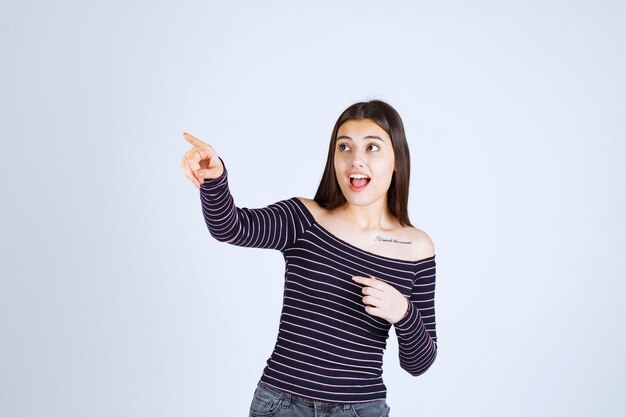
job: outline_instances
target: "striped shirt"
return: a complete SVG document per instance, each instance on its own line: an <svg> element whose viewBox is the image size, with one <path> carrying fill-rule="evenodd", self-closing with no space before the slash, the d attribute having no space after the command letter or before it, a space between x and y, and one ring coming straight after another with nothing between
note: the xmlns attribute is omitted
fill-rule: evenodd
<svg viewBox="0 0 626 417"><path fill-rule="evenodd" d="M369 315L364 309L362 287L351 279L355 275L375 277L393 286L409 299L409 308L404 318L394 324L399 346L400 367L415 376L424 373L435 360L437 349L434 302L435 280L435 256L416 261L407 261L374 254L347 243L318 224L303 202L295 197L272 204L264 208L252 209L236 207L228 186L227 172L225 168L220 178L205 180L200 188L203 215L211 235L219 241L241 246L277 249L283 254L286 264L282 310L277 341L261 377L262 381L282 391L320 401L335 403L354 403L386 398L386 388L382 379L383 353L391 324L383 319Z"/></svg>

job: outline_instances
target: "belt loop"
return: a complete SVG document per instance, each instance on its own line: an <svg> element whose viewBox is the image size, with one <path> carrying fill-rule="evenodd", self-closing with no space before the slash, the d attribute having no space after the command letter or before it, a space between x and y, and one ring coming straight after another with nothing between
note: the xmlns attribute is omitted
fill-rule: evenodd
<svg viewBox="0 0 626 417"><path fill-rule="evenodd" d="M287 393L283 393L283 398L282 407L285 408L289 408L291 400L291 394Z"/></svg>
<svg viewBox="0 0 626 417"><path fill-rule="evenodd" d="M350 404L346 403L344 403L343 407L343 411L347 412L350 411Z"/></svg>

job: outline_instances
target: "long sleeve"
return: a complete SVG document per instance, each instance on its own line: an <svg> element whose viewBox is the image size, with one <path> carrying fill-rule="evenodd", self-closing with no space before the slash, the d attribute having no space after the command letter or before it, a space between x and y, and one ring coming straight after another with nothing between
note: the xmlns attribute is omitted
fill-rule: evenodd
<svg viewBox="0 0 626 417"><path fill-rule="evenodd" d="M278 202L263 208L256 209L240 208L236 207L228 185L228 174L224 164L224 172L220 177L213 179L205 179L200 188L200 193L203 215L210 234L219 241L241 246L276 249L282 251L295 242L307 227L305 215L301 213L302 210L294 198Z"/></svg>
<svg viewBox="0 0 626 417"><path fill-rule="evenodd" d="M404 318L395 323L395 330L398 338L400 366L415 377L422 374L434 363L437 353L437 342L434 299L435 295L435 283L436 269L435 256L424 260L418 266L407 313Z"/></svg>

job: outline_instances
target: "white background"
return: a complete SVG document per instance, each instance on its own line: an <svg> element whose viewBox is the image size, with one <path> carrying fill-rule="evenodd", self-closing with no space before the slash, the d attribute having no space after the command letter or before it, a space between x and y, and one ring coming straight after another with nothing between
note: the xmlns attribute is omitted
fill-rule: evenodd
<svg viewBox="0 0 626 417"><path fill-rule="evenodd" d="M292 196L313 197L321 175L331 129L338 115L351 103L379 97L395 106L404 119L412 153L411 220L435 241L438 265L436 305L439 342L439 356L429 372L415 379L400 369L393 334L386 352L384 374L392 416L623 416L626 412L625 305L626 1L388 1L264 1L90 2L3 0L0 9L0 401L1 416L246 416L254 389L275 342L282 296L283 260L279 252L233 247L212 240L202 218L198 191L181 173L179 163L188 146L181 136L186 130L211 143L227 164L237 205L258 208Z"/></svg>

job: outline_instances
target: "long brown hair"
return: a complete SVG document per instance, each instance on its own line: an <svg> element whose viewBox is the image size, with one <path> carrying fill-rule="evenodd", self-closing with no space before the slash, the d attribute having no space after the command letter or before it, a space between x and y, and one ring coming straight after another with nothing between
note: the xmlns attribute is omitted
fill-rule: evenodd
<svg viewBox="0 0 626 417"><path fill-rule="evenodd" d="M389 210L398 220L402 226L412 226L409 220L408 211L408 203L410 172L410 155L402 120L397 111L391 105L379 100L356 103L347 108L339 117L332 131L326 165L324 172L314 199L319 205L329 210L342 206L346 201L337 181L334 165L334 160L337 132L341 125L349 120L355 120L368 119L373 121L379 126L390 136L395 157L395 168L387 194L387 201Z"/></svg>

